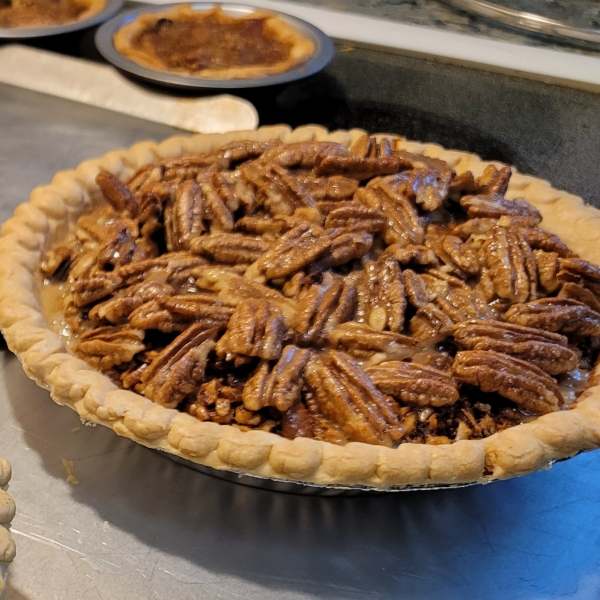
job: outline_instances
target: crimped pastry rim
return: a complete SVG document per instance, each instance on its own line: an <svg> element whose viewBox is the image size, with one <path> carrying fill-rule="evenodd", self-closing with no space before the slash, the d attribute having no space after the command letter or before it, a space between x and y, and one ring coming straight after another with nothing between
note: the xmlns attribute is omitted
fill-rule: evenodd
<svg viewBox="0 0 600 600"><path fill-rule="evenodd" d="M18 206L13 217L2 226L0 244L0 327L10 349L19 357L28 376L49 391L55 402L72 407L84 421L101 424L147 447L162 450L209 467L260 476L321 485L337 485L379 488L485 482L521 475L551 466L553 462L600 446L600 385L588 386L574 409L551 413L480 440L463 440L444 446L404 443L395 449L355 442L342 446L306 438L286 439L276 434L259 431L243 432L229 425L201 422L189 415L159 405L135 393L117 388L106 376L67 352L60 338L47 327L36 294L36 275L41 254L100 196L94 179L101 168L123 178L146 163L193 153L208 152L233 140L334 141L348 147L365 131L359 130L329 132L320 126L305 126L293 130L286 126L273 126L251 131L171 137L158 144L148 141L82 163L74 170L57 173L50 184L34 189L28 202ZM507 197L523 197L542 213L544 228L556 234L584 259L600 265L600 248L593 242L600 237L600 210L585 205L580 198L552 188L548 182L514 172ZM470 153L447 150L438 145L401 141L406 150L445 160L458 172L470 170L478 177L489 163ZM592 374L593 383L600 374L598 367Z"/></svg>
<svg viewBox="0 0 600 600"><path fill-rule="evenodd" d="M11 468L9 462L0 457L0 600L5 599L8 567L16 555L15 544L9 530L11 521L15 513L15 506L14 502L7 492L8 483L11 477Z"/></svg>

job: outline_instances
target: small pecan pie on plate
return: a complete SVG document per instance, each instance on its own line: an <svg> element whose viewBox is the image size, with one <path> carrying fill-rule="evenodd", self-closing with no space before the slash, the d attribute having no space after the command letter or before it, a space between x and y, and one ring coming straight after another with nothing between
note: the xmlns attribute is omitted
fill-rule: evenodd
<svg viewBox="0 0 600 600"><path fill-rule="evenodd" d="M279 15L263 10L229 14L217 6L210 8L183 4L162 12L144 12L118 29L113 37L114 47L122 56L142 66L153 70L197 78L223 80L256 78L279 74L295 68L307 62L315 52L315 44Z"/></svg>
<svg viewBox="0 0 600 600"><path fill-rule="evenodd" d="M0 0L0 28L39 28L65 24L84 20L100 12L106 4L106 0Z"/></svg>
<svg viewBox="0 0 600 600"><path fill-rule="evenodd" d="M514 173L509 166L485 163L475 156L389 135L369 136L359 130L329 133L315 126L289 130L283 126L231 134L172 138L158 145L148 142L81 164L76 170L57 174L50 186L40 187L4 226L0 247L0 324L10 348L21 358L28 375L49 388L54 399L75 409L83 420L110 426L119 434L210 467L315 484L384 488L482 482L528 473L600 445L600 396L594 371L600 346L600 286L599 211L540 180Z"/></svg>

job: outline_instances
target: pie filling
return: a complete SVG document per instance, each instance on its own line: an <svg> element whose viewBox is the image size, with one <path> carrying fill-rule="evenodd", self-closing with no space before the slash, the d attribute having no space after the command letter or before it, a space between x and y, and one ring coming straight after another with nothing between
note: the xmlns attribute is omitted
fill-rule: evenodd
<svg viewBox="0 0 600 600"><path fill-rule="evenodd" d="M90 10L90 2L83 0L0 0L0 28L28 28L49 26L78 21L84 14Z"/></svg>
<svg viewBox="0 0 600 600"><path fill-rule="evenodd" d="M396 139L363 136L348 150L334 142L233 142L209 154L187 156L145 166L123 182L103 170L96 179L104 200L99 208L81 217L70 236L47 253L40 266L43 279L42 300L50 326L62 335L70 350L122 386L165 406L187 412L200 420L273 432L290 439L301 436L340 444L355 441L394 447L403 442L446 444L457 440L482 438L550 412L571 409L586 386L600 347L600 268L575 256L558 237L540 228L541 214L523 199L506 199L511 169L489 166L477 180L470 172L457 174L446 162L400 150Z"/></svg>
<svg viewBox="0 0 600 600"><path fill-rule="evenodd" d="M229 79L260 76L260 70L264 70L265 75L285 71L304 63L314 52L314 44L273 14L261 10L244 16L229 16L218 7L204 11L195 11L187 4L166 12L145 14L123 28L115 35L114 43L117 50L135 62L152 68L197 76Z"/></svg>

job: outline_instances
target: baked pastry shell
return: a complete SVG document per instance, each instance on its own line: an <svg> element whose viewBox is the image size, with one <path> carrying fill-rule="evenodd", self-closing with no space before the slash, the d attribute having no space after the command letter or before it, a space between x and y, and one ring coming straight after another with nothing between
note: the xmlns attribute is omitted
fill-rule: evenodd
<svg viewBox="0 0 600 600"><path fill-rule="evenodd" d="M0 600L4 600L6 592L7 576L8 567L14 558L16 553L16 549L14 541L10 533L10 524L15 514L15 505L13 500L7 492L8 484L11 477L11 468L9 463L4 459L0 457Z"/></svg>
<svg viewBox="0 0 600 600"><path fill-rule="evenodd" d="M175 69L168 68L156 55L134 47L133 42L138 35L155 24L160 19L173 19L176 23L178 18L184 17L201 16L205 13L210 13L221 8L217 6L207 10L195 10L191 4L181 4L162 12L153 12L141 13L134 19L120 27L113 36L113 43L116 50L126 58L142 66L155 70L191 77L206 79L247 79L279 74L288 71L306 63L314 54L316 50L315 43L291 25L277 14L269 11L257 9L250 14L238 13L231 15L220 10L222 17L231 21L242 20L251 17L264 19L266 29L273 39L290 45L288 58L271 65L249 65L244 67L224 66L218 69L210 66L199 73L183 68Z"/></svg>
<svg viewBox="0 0 600 600"><path fill-rule="evenodd" d="M395 449L355 442L341 446L306 438L287 439L265 431L241 431L232 426L200 421L185 413L163 407L135 393L118 388L109 378L67 352L59 336L49 329L40 304L38 267L41 256L73 228L78 218L102 202L95 178L102 168L123 179L145 164L188 154L209 152L233 140L334 141L348 147L365 131L359 130L329 132L315 125L291 129L284 125L252 131L172 137L160 143L140 142L129 149L113 151L98 159L82 162L76 169L57 173L50 184L34 189L28 202L18 206L13 217L2 226L0 241L0 328L10 349L18 356L27 375L48 391L55 402L73 408L83 421L110 427L119 435L145 445L218 470L230 470L261 477L322 485L382 489L479 483L512 477L551 467L552 463L600 446L600 369L594 369L590 384L573 409L551 413L480 440L463 440L447 445L404 443ZM542 228L559 235L568 246L585 259L600 265L600 211L585 204L580 198L552 188L548 182L514 172L507 197L523 197L543 214ZM469 170L478 177L489 163L472 154L444 149L440 146L402 140L405 150L444 160L458 173Z"/></svg>

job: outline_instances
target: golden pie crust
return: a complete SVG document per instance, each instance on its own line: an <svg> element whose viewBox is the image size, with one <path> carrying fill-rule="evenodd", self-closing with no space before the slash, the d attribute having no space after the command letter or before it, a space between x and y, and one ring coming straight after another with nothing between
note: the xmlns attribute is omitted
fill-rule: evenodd
<svg viewBox="0 0 600 600"><path fill-rule="evenodd" d="M10 534L10 524L15 514L15 506L14 502L7 492L8 484L11 477L11 468L9 463L4 459L0 457L0 600L5 599L6 589L7 573L8 567L14 558L16 553L15 544Z"/></svg>
<svg viewBox="0 0 600 600"><path fill-rule="evenodd" d="M27 375L49 390L54 400L75 410L84 422L98 423L112 428L119 435L215 469L232 470L263 477L329 485L381 488L486 482L516 476L548 467L556 461L600 446L600 389L597 385L598 367L592 374L591 385L582 393L574 409L553 412L479 440L463 440L444 445L404 443L392 448L353 442L342 446L301 437L291 440L262 431L243 432L231 426L199 421L192 416L159 405L135 393L120 389L107 377L67 352L61 339L49 329L41 310L36 276L41 257L73 227L80 216L101 202L95 178L102 169L123 180L142 166L158 160L211 151L234 140L298 142L305 141L334 141L348 148L365 133L359 130L331 132L313 125L294 130L279 125L248 132L170 138L161 143L141 142L129 149L112 152L99 159L84 162L74 170L58 173L49 185L34 189L29 202L18 207L13 218L4 224L0 241L0 326L10 349L20 358ZM557 235L584 259L600 265L600 211L584 204L580 198L554 189L544 180L513 173L506 198L522 197L537 208L543 217L543 228ZM477 178L489 164L470 153L446 150L436 145L401 140L400 149L445 161L459 174L470 170Z"/></svg>
<svg viewBox="0 0 600 600"><path fill-rule="evenodd" d="M99 13L106 6L106 0L61 0L57 1L41 0L11 0L10 6L4 7L0 5L0 28L17 28L30 29L61 25L85 20Z"/></svg>
<svg viewBox="0 0 600 600"><path fill-rule="evenodd" d="M142 66L155 70L191 77L228 80L264 77L283 73L304 64L315 52L315 44L275 14L261 10L242 16L229 16L218 7L205 11L196 11L189 5L180 5L167 11L143 14L117 31L113 38L114 47L121 55ZM185 27L185 32L173 37L173 32ZM164 33L163 23L168 23L169 34ZM186 44L182 39L194 41Z"/></svg>

